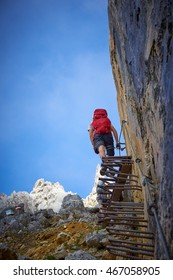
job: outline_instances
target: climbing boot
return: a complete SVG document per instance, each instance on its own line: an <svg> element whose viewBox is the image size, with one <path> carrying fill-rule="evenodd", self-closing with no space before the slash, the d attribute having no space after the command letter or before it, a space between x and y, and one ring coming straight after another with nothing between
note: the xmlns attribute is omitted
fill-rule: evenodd
<svg viewBox="0 0 173 280"><path fill-rule="evenodd" d="M100 172L100 173L102 176L105 175L106 169L106 167L101 167Z"/></svg>

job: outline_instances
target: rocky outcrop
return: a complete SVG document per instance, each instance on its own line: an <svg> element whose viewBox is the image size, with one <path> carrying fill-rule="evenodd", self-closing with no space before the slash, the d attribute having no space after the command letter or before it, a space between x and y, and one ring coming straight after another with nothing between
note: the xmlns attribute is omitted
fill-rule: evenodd
<svg viewBox="0 0 173 280"><path fill-rule="evenodd" d="M98 165L93 189L90 195L84 200L77 194L70 193L65 192L64 188L58 183L45 182L44 179L39 179L35 184L32 192L29 194L25 192L13 192L9 197L5 195L1 195L0 222L0 259L55 259L59 260L70 259L110 259L113 257L105 250L105 245L108 241L106 234L101 227L97 225L97 213L98 211L96 195L96 188L98 180L100 167Z"/></svg>
<svg viewBox="0 0 173 280"><path fill-rule="evenodd" d="M0 216L0 234L4 234L9 232L12 233L22 234L29 232L35 232L39 231L39 230L47 227L50 226L49 220L54 216L56 216L56 213L51 209L46 209L38 211L37 211L33 214L32 214L25 212L21 212L17 211L13 212L11 211L6 214ZM9 211L9 207L8 210Z"/></svg>
<svg viewBox="0 0 173 280"><path fill-rule="evenodd" d="M100 175L100 165L97 165L93 188L90 194L84 200L77 194L66 192L59 182L55 183L45 181L42 179L37 180L31 193L23 192L14 192L9 196L2 194L0 196L0 259L16 259L20 260L29 259L54 259L58 260L71 259L83 260L98 259L115 259L106 249L106 245L108 242L107 235L100 225L97 224L97 218L98 206L96 189Z"/></svg>
<svg viewBox="0 0 173 280"><path fill-rule="evenodd" d="M73 253L69 253L65 258L65 260L96 260L96 258L87 252L80 250L78 251L77 251Z"/></svg>
<svg viewBox="0 0 173 280"><path fill-rule="evenodd" d="M9 210L15 211L15 209L18 205L23 204L25 212L33 214L36 211L47 209L52 209L56 213L58 213L61 207L63 199L68 195L76 195L71 192L66 192L63 187L59 182L54 183L52 182L46 181L43 179L38 179L34 185L33 190L29 193L24 191L20 192L13 192L9 197L5 194L0 194L0 216L2 211ZM92 190L90 194L84 199L83 198L82 205L84 202L84 206L91 208L97 205L97 201L96 186L98 181L100 166L98 165L96 169L96 175L94 181L94 185Z"/></svg>
<svg viewBox="0 0 173 280"><path fill-rule="evenodd" d="M98 186L99 177L101 177L100 172L100 168L102 167L98 164L96 168L95 178L94 181L94 185L92 190L90 194L84 199L83 200L84 205L87 207L93 207L97 205L97 184Z"/></svg>
<svg viewBox="0 0 173 280"><path fill-rule="evenodd" d="M50 182L48 181L44 181L44 179L39 179L35 184L33 189L31 193L30 192L30 197L32 198L34 205L37 210L44 209L50 209L50 208L55 212L59 212L62 202L63 198L68 194L71 192L66 192L63 187L59 182L55 183Z"/></svg>
<svg viewBox="0 0 173 280"><path fill-rule="evenodd" d="M143 174L149 176L153 181L156 188L153 194L157 204L161 225L166 238L170 253L173 257L173 242L172 238L173 230L173 185L172 181L173 167L173 94L172 80L173 64L173 1L169 0L164 1L160 0L144 1L126 1L108 0L109 27L110 35L110 54L113 74L117 91L117 96L120 119L128 121L125 125L124 134L128 154L132 154L133 158L141 158L140 166ZM156 237L156 258L165 258L161 244ZM136 166L136 172L139 172ZM137 174L141 177L141 173Z"/></svg>
<svg viewBox="0 0 173 280"><path fill-rule="evenodd" d="M10 196L4 195L0 195L0 212L6 208L15 207L23 203L25 212L32 213L36 210L36 208L34 204L34 202L32 198L29 193L24 191L22 192L17 192L16 194L15 190Z"/></svg>
<svg viewBox="0 0 173 280"><path fill-rule="evenodd" d="M97 218L97 214L92 212L91 208L84 207L83 200L77 195L68 194L68 195L64 197L59 213L55 213L52 209L44 209L36 211L33 214L21 211L20 212L10 211L0 217L0 259L57 259L55 260L74 259L80 260L87 259L110 259L113 257L105 250L105 246L108 242L106 231L96 224Z"/></svg>
<svg viewBox="0 0 173 280"><path fill-rule="evenodd" d="M45 209L51 209L55 212L58 213L61 207L62 202L64 197L69 194L73 194L70 192L66 192L63 187L59 182L53 183L48 181L44 181L44 179L40 179L36 181L36 182L31 193L25 192L26 191L20 192L15 192L15 191L9 196L2 194L0 196L0 213L4 210L5 212L5 209L12 209L14 210L18 205L23 204L24 206L24 211L28 213L32 214L36 211L37 211Z"/></svg>

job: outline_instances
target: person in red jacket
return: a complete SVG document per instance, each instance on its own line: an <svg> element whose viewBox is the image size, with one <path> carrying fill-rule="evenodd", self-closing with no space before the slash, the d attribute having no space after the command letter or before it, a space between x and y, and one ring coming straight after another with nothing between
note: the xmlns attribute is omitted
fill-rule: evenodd
<svg viewBox="0 0 173 280"><path fill-rule="evenodd" d="M120 144L118 140L118 134L116 130L107 116L107 111L104 109L96 109L94 112L93 119L92 123L89 125L88 130L91 142L93 147L96 154L99 154L101 159L107 155L108 156L114 156L114 138L116 142L116 148L120 149Z"/></svg>

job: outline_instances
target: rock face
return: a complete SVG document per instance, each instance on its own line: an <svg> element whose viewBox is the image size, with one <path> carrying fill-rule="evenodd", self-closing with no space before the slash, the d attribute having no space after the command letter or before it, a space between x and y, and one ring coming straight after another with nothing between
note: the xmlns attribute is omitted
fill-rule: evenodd
<svg viewBox="0 0 173 280"><path fill-rule="evenodd" d="M2 195L0 195L0 213L4 208L14 207L22 203L24 204L24 211L28 213L33 213L36 211L44 209L51 209L55 212L58 213L60 209L63 199L66 195L70 194L72 192L66 192L61 184L57 182L58 183L53 183L48 181L44 181L44 179L41 179L37 180L31 193L25 192L17 192L16 194L15 190L10 196Z"/></svg>
<svg viewBox="0 0 173 280"><path fill-rule="evenodd" d="M31 193L25 192L14 192L9 196L2 194L0 196L0 212L10 209L15 212L15 206L22 204L24 205L24 211L28 213L33 213L40 210L47 209L51 209L55 212L58 213L61 207L64 198L69 195L75 195L71 192L66 192L63 187L59 182L53 183L48 181L44 181L44 179L38 179L35 184ZM85 207L94 207L97 203L96 186L98 181L100 166L98 165L96 169L96 174L94 182L94 186L91 193L84 199L82 203L84 203Z"/></svg>
<svg viewBox="0 0 173 280"><path fill-rule="evenodd" d="M65 258L65 260L96 260L96 258L90 254L84 251L80 250L78 251L77 251L74 253L69 253Z"/></svg>
<svg viewBox="0 0 173 280"><path fill-rule="evenodd" d="M65 191L62 185L59 184L61 183L54 183L47 181L45 183L44 179L39 179L35 184L33 190L30 194L31 197L37 210L44 209L50 209L50 207L53 211L58 212L61 206L63 198L70 192L65 192Z"/></svg>
<svg viewBox="0 0 173 280"><path fill-rule="evenodd" d="M20 260L29 259L55 259L59 260L70 259L84 260L97 259L114 259L114 257L105 250L105 246L108 242L105 231L97 223L97 214L98 210L96 196L96 188L98 180L100 167L98 165L94 185L92 192L85 201L78 195L73 193L65 192L64 188L58 183L45 182L44 179L39 179L35 184L33 190L30 194L26 192L12 193L9 197L5 195L0 195L0 259L16 259Z"/></svg>
<svg viewBox="0 0 173 280"><path fill-rule="evenodd" d="M63 199L59 213L55 213L52 209L44 209L36 211L32 214L24 211L19 211L12 207L3 210L0 217L0 260L17 259L17 260L30 259L48 259L67 260L74 259L79 260L102 259L115 259L105 250L105 246L108 242L106 230L97 225L97 213L91 213L91 208L87 207L84 207L83 201L77 194L69 194Z"/></svg>
<svg viewBox="0 0 173 280"><path fill-rule="evenodd" d="M24 208L25 212L34 213L34 212L36 209L34 202L32 198L29 193L24 191L22 192L17 192L16 194L15 190L10 196L4 195L0 195L0 213L3 209L11 207L16 207L17 205L24 204Z"/></svg>
<svg viewBox="0 0 173 280"><path fill-rule="evenodd" d="M96 168L96 172L94 181L94 185L92 191L83 201L85 206L88 207L93 207L97 205L97 191L96 193L97 186L99 179L100 175L101 177L100 172L100 168L101 168L99 164L98 164Z"/></svg>
<svg viewBox="0 0 173 280"><path fill-rule="evenodd" d="M160 218L161 225L166 238L170 253L173 257L173 241L172 237L173 231L173 185L172 181L173 167L173 94L173 81L172 77L173 69L173 54L172 50L173 46L173 1L169 0L136 1L108 0L108 8L110 39L110 52L113 74L116 86L119 112L121 121L126 119L127 123L124 126L124 136L126 141L127 153L132 155L134 159L139 158L142 160L140 164L142 173L150 177L157 188L154 194L158 208L158 214ZM156 240L156 258L165 258L163 248L158 240ZM143 175L139 173L140 178ZM138 171L136 166L136 173Z"/></svg>

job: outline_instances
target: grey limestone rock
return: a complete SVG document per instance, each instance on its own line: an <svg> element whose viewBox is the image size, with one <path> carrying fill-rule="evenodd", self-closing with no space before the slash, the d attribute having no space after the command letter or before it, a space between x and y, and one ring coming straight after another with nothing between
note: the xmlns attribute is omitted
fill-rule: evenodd
<svg viewBox="0 0 173 280"><path fill-rule="evenodd" d="M79 250L73 253L69 253L65 258L65 260L96 260L96 258L87 252L82 250Z"/></svg>

